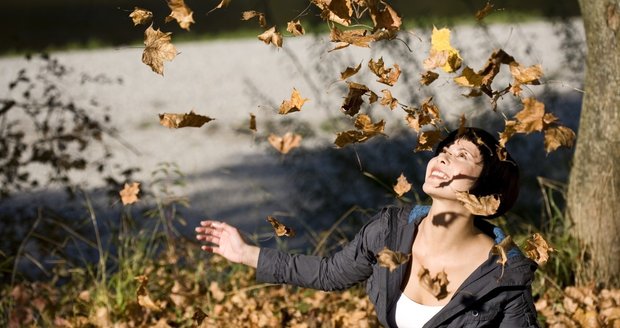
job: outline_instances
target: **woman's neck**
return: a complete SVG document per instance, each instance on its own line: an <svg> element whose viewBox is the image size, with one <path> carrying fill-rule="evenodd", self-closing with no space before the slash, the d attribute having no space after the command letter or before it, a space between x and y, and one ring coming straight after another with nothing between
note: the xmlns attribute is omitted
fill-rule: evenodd
<svg viewBox="0 0 620 328"><path fill-rule="evenodd" d="M433 251L442 253L455 250L463 246L474 237L480 233L475 227L473 223L473 215L458 202L449 200L433 200L433 203L426 218L420 224L418 234L418 238L423 238L425 242Z"/></svg>

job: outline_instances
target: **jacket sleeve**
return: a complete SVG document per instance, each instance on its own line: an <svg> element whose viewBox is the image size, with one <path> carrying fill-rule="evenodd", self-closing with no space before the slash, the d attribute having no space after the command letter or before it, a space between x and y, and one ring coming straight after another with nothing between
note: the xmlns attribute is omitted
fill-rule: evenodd
<svg viewBox="0 0 620 328"><path fill-rule="evenodd" d="M378 236L380 232L380 221L375 218L360 230L352 241L346 245L343 249L331 256L325 257L295 254L289 254L278 250L261 247L256 274L256 280L260 282L277 283L282 283L328 291L346 289L359 282L366 280L373 272L372 265L376 262L375 255L371 250L370 245Z"/></svg>
<svg viewBox="0 0 620 328"><path fill-rule="evenodd" d="M521 327L530 328L538 328L539 326L537 319L537 314L531 294L531 292L528 288L521 293L507 304L505 309L503 318L500 325L501 328Z"/></svg>

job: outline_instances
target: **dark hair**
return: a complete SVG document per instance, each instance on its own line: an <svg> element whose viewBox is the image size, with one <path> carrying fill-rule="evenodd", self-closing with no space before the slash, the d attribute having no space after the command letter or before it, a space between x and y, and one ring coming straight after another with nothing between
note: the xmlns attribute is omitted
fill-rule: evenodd
<svg viewBox="0 0 620 328"><path fill-rule="evenodd" d="M477 146L483 158L483 165L482 172L469 193L478 197L484 196L495 195L499 196L500 204L496 213L484 218L495 218L507 212L514 204L517 198L519 191L519 170L517 164L503 147L502 148L496 138L484 130L477 128L469 127L462 129L453 131L439 143L435 152L435 157L442 151L444 147L448 147L456 141L462 139L470 141ZM500 152L502 157L506 158L500 158Z"/></svg>

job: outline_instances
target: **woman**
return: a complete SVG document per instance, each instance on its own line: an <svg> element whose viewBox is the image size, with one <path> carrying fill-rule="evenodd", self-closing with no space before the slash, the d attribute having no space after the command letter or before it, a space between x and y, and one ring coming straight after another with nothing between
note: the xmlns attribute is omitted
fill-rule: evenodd
<svg viewBox="0 0 620 328"><path fill-rule="evenodd" d="M440 143L433 157L427 165L423 190L432 200L431 206L386 207L365 225L351 242L333 256L327 257L288 254L277 250L252 246L245 243L235 228L222 222L204 221L196 228L197 239L212 243L201 247L205 251L219 254L233 262L241 263L257 268L256 279L261 282L282 283L324 290L342 290L366 279L368 296L375 306L379 321L387 327L538 327L530 286L537 265L514 247L507 252L507 261L500 265L501 259L492 249L505 238L502 231L485 220L502 215L511 208L517 198L519 173L517 166L508 153L503 161L498 158L499 144L493 136L481 129L467 128L463 131L454 131ZM478 197L490 195L499 196L500 204L496 212L488 217L474 216L456 197L456 191L466 191ZM408 262L391 271L377 263L377 254L384 248L412 255ZM440 294L424 285L420 277L433 278L447 275L447 284Z"/></svg>

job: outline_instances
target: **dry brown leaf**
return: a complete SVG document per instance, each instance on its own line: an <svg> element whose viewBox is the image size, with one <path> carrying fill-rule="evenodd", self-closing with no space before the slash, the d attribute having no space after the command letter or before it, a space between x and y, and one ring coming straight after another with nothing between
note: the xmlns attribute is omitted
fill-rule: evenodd
<svg viewBox="0 0 620 328"><path fill-rule="evenodd" d="M429 124L435 124L441 121L439 117L440 113L438 108L433 102L431 97L425 99L419 108L414 108L408 107L404 109L407 114L406 119L408 126L412 128L419 133L422 127Z"/></svg>
<svg viewBox="0 0 620 328"><path fill-rule="evenodd" d="M509 65L511 73L514 79L513 84L511 88L511 92L516 95L520 95L521 89L521 85L529 84L530 85L536 85L540 84L539 78L543 76L542 66L538 64L526 68L515 62L514 62Z"/></svg>
<svg viewBox="0 0 620 328"><path fill-rule="evenodd" d="M396 252L391 250L386 247L384 247L381 251L377 253L376 257L380 266L388 268L390 272L392 272L401 265L407 263L412 255L410 254L405 254L400 252Z"/></svg>
<svg viewBox="0 0 620 328"><path fill-rule="evenodd" d="M194 320L196 325L196 326L200 326L206 317L208 317L208 315L203 311L199 308L197 308L194 310L194 314L192 316L192 320Z"/></svg>
<svg viewBox="0 0 620 328"><path fill-rule="evenodd" d="M385 68L385 66L382 57L376 62L374 62L373 59L370 59L368 65L371 71L378 77L377 82L379 82L387 85L392 86L396 83L399 77L401 72L399 66L395 63L393 68Z"/></svg>
<svg viewBox="0 0 620 328"><path fill-rule="evenodd" d="M264 28L266 28L267 27L265 15L263 13L255 11L244 11L242 14L242 20L249 20L255 17L258 17L258 21L260 26Z"/></svg>
<svg viewBox="0 0 620 328"><path fill-rule="evenodd" d="M411 190L412 186L407 180L403 173L400 173L402 174L398 177L397 182L393 187L394 192L396 193L398 197L400 197L404 194Z"/></svg>
<svg viewBox="0 0 620 328"><path fill-rule="evenodd" d="M439 76L439 74L431 71L430 70L426 72L422 74L421 73L420 83L424 85L429 85L436 80Z"/></svg>
<svg viewBox="0 0 620 328"><path fill-rule="evenodd" d="M212 12L217 9L220 9L228 7L229 3L230 5L231 0L221 0L219 4L214 8L210 10L207 14L208 14Z"/></svg>
<svg viewBox="0 0 620 328"><path fill-rule="evenodd" d="M543 103L538 101L532 97L522 100L524 107L520 112L515 115L515 118L519 121L515 127L516 133L523 133L528 134L532 132L538 131L542 131L544 126L543 118L545 114L545 107Z"/></svg>
<svg viewBox="0 0 620 328"><path fill-rule="evenodd" d="M301 24L299 20L295 20L297 21L289 21L287 24L287 31L295 36L300 36L305 34L305 31Z"/></svg>
<svg viewBox="0 0 620 328"><path fill-rule="evenodd" d="M382 134L386 123L382 120L374 124L371 119L368 115L364 114L360 114L356 119L354 126L359 130L367 134L371 135Z"/></svg>
<svg viewBox="0 0 620 328"><path fill-rule="evenodd" d="M507 236L499 243L494 245L492 249L491 253L499 256L501 258L499 259L498 259L497 263L503 266L507 263L508 259L507 253L513 248L516 247L516 246L512 240L512 236Z"/></svg>
<svg viewBox="0 0 620 328"><path fill-rule="evenodd" d="M141 275L134 278L139 281L139 285L136 292L138 304L143 307L152 311L156 311L157 312L163 309L151 299L149 295L146 287L148 282L148 276Z"/></svg>
<svg viewBox="0 0 620 328"><path fill-rule="evenodd" d="M215 281L211 281L209 285L209 291L214 299L218 302L222 302L224 299L226 294L220 289L219 284Z"/></svg>
<svg viewBox="0 0 620 328"><path fill-rule="evenodd" d="M270 134L268 138L269 143L282 154L287 154L291 150L300 146L302 138L300 135L291 132L287 132L281 137L274 134Z"/></svg>
<svg viewBox="0 0 620 328"><path fill-rule="evenodd" d="M466 209L467 209L474 215L487 216L495 214L500 204L500 200L497 196L493 195L484 196L478 197L473 195L466 191L456 191L456 196L458 201L462 202Z"/></svg>
<svg viewBox="0 0 620 328"><path fill-rule="evenodd" d="M395 109L398 105L398 100L392 96L391 92L389 90L385 89L382 92L384 96L382 98L380 104L390 108L391 110Z"/></svg>
<svg viewBox="0 0 620 328"><path fill-rule="evenodd" d="M533 260L539 265L543 265L548 261L549 257L549 253L556 251L551 247L548 244L541 234L535 232L531 238L527 239L523 250L527 257Z"/></svg>
<svg viewBox="0 0 620 328"><path fill-rule="evenodd" d="M355 124L354 124L357 130L351 130L338 133L335 142L336 146L340 148L352 143L360 143L364 142L373 137L384 133L385 122L382 120L376 123L373 123L369 116L364 114L360 114L356 119Z"/></svg>
<svg viewBox="0 0 620 328"><path fill-rule="evenodd" d="M353 82L347 82L349 89L348 94L344 101L343 105L341 106L341 110L346 114L351 116L355 116L359 111L361 106L364 102L362 98L363 95L370 91L368 87L364 85Z"/></svg>
<svg viewBox="0 0 620 328"><path fill-rule="evenodd" d="M214 119L207 116L196 114L193 110L188 113L184 114L180 113L169 113L159 114L160 121L160 125L170 128L197 127L200 127L206 123L210 122Z"/></svg>
<svg viewBox="0 0 620 328"><path fill-rule="evenodd" d="M279 48L282 47L283 41L282 35L278 32L277 31L275 25L258 36L258 39L264 42L265 44L269 45L270 43Z"/></svg>
<svg viewBox="0 0 620 328"><path fill-rule="evenodd" d="M281 237L283 236L294 237L295 235L295 231L291 228L286 226L280 222L274 217L268 215L267 220L272 226L277 236Z"/></svg>
<svg viewBox="0 0 620 328"><path fill-rule="evenodd" d="M418 276L421 286L439 300L443 299L448 295L447 288L449 282L447 278L447 274L443 270L437 274L434 278L431 277L428 269L421 267L418 273Z"/></svg>
<svg viewBox="0 0 620 328"><path fill-rule="evenodd" d="M337 42L336 47L330 51L344 48L350 45L369 48L370 47L369 43L376 40L373 35L367 35L367 31L362 29L355 29L351 30L341 31L334 26L331 29L330 34L330 38L332 42Z"/></svg>
<svg viewBox="0 0 620 328"><path fill-rule="evenodd" d="M575 137L575 132L571 129L567 127L559 125L553 125L545 128L544 134L545 140L544 139L545 149L548 154L561 146L569 147L569 148L573 146Z"/></svg>
<svg viewBox="0 0 620 328"><path fill-rule="evenodd" d="M492 98L494 97L494 92L491 86L494 79L499 72L502 64L510 65L515 62L514 58L501 49L496 49L490 56L487 61L484 67L475 74L482 77L480 91L484 92L486 95Z"/></svg>
<svg viewBox="0 0 620 328"><path fill-rule="evenodd" d="M167 0L167 3L172 13L164 19L166 23L175 19L181 28L190 31L190 24L194 23L192 10L185 4L184 0Z"/></svg>
<svg viewBox="0 0 620 328"><path fill-rule="evenodd" d="M130 13L129 17L133 19L132 20L134 24L134 26L139 25L144 25L148 24L152 21L153 15L151 11L138 7L134 7L134 11Z"/></svg>
<svg viewBox="0 0 620 328"><path fill-rule="evenodd" d="M494 5L487 1L486 6L476 12L475 16L478 21L479 21L486 17L490 12L493 9Z"/></svg>
<svg viewBox="0 0 620 328"><path fill-rule="evenodd" d="M432 151L435 145L439 143L442 139L442 135L440 130L431 130L429 131L424 131L418 135L418 142L415 149L416 152L421 151Z"/></svg>
<svg viewBox="0 0 620 328"><path fill-rule="evenodd" d="M145 48L142 57L142 62L151 67L152 70L158 74L163 75L164 68L163 61L170 61L174 59L177 53L175 46L171 44L171 33L169 32L164 33L159 30L160 29L154 30L151 25L145 30L144 39Z"/></svg>
<svg viewBox="0 0 620 328"><path fill-rule="evenodd" d="M464 114L463 113L459 119L459 126L457 132L457 136L459 136L463 135L466 131L466 123L467 121Z"/></svg>
<svg viewBox="0 0 620 328"><path fill-rule="evenodd" d="M140 191L139 187L140 183L136 182L132 182L131 184L125 183L123 188L119 193L123 205L127 205L135 203L139 200L138 197L139 191Z"/></svg>
<svg viewBox="0 0 620 328"><path fill-rule="evenodd" d="M252 113L250 113L249 129L255 132L257 131L256 118L256 116Z"/></svg>
<svg viewBox="0 0 620 328"><path fill-rule="evenodd" d="M506 144L509 139L517 132L516 128L517 122L516 120L505 120L505 126L504 131L501 132L500 135L499 145L504 148Z"/></svg>
<svg viewBox="0 0 620 328"><path fill-rule="evenodd" d="M322 19L331 21L342 25L347 26L351 23L351 16L353 13L353 9L351 0L312 0L312 3L322 10L321 15Z"/></svg>
<svg viewBox="0 0 620 328"><path fill-rule="evenodd" d="M341 72L341 80L345 80L350 77L358 73L361 68L362 63L360 61L360 63L358 66L354 67L348 67L344 70L346 71Z"/></svg>
<svg viewBox="0 0 620 328"><path fill-rule="evenodd" d="M378 9L376 5L380 2L376 1L375 2L375 6L371 5L368 6L370 13L371 18L373 21L374 27L374 31L376 31L384 29L390 31L395 31L399 30L402 24L402 19L394 9L385 2L381 2L385 7Z"/></svg>
<svg viewBox="0 0 620 328"><path fill-rule="evenodd" d="M300 94L297 89L293 88L292 94L290 99L283 101L279 109L279 114L283 115L294 112L301 111L301 108L308 99L306 98L302 98Z"/></svg>

